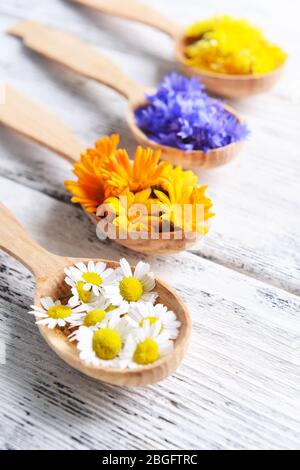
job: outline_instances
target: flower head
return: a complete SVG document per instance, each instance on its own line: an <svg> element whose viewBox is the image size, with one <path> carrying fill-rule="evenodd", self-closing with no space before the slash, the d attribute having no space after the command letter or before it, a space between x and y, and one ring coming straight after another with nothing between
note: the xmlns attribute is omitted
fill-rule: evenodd
<svg viewBox="0 0 300 470"><path fill-rule="evenodd" d="M116 283L108 286L105 289L105 295L110 300L113 305L119 305L123 302L127 302L128 308L131 302L154 302L157 296L157 292L153 292L155 285L155 279L153 274L150 270L150 265L141 261L136 265L134 272L132 270L127 260L123 258L120 261L120 267L116 274Z"/></svg>
<svg viewBox="0 0 300 470"><path fill-rule="evenodd" d="M176 173L173 181L168 184L165 191L159 190L153 191L158 199L160 208L162 213L161 218L164 224L174 230L183 230L187 232L194 232L200 235L206 234L208 230L207 221L215 214L210 211L213 202L204 194L208 186L194 186L192 178L188 184L188 175L181 177L180 167L178 173L180 177L176 179ZM181 172L185 174L190 172Z"/></svg>
<svg viewBox="0 0 300 470"><path fill-rule="evenodd" d="M124 368L127 366L128 358L128 347L132 341L131 337L128 336L129 326L127 322L121 319L118 323L107 322L106 325L101 328L94 330L85 326L81 326L72 336L71 339L77 341L77 347L80 352L80 359L84 362L96 366L102 366L118 368Z"/></svg>
<svg viewBox="0 0 300 470"><path fill-rule="evenodd" d="M103 206L114 216L113 223L119 231L128 232L148 232L151 226L156 228L157 232L159 230L160 220L156 208L158 209L157 200L150 197L153 189L149 188L135 193L128 191L118 196L107 198L104 202ZM100 205L99 209L102 213L102 208Z"/></svg>
<svg viewBox="0 0 300 470"><path fill-rule="evenodd" d="M241 19L237 19L227 16L217 16L203 21L197 22L189 27L186 32L186 36L188 40L188 45L185 50L187 64L202 70L232 75L241 74L259 74L269 72L283 64L286 59L286 54L277 46L269 42L264 36L261 30L251 25L247 20Z"/></svg>
<svg viewBox="0 0 300 470"><path fill-rule="evenodd" d="M96 301L91 304L85 304L85 310L81 317L75 322L73 322L73 326L78 326L76 327L85 326L94 329L98 329L102 327L110 320L111 325L116 324L128 311L127 305L124 301L118 306L113 306L110 301L103 296L96 297ZM74 340L75 338L75 332L74 334Z"/></svg>
<svg viewBox="0 0 300 470"><path fill-rule="evenodd" d="M134 192L139 192L152 186L159 184L160 178L167 172L170 167L170 164L166 162L159 162L161 151L154 152L150 147L145 149L140 146L138 146L132 163L125 149L118 150L111 158L107 160L103 167L102 173L107 185L113 188L114 195L119 194L127 190Z"/></svg>
<svg viewBox="0 0 300 470"><path fill-rule="evenodd" d="M65 182L66 187L73 195L71 201L75 203L80 203L87 211L92 213L96 212L96 208L101 204L107 195L108 189L104 181L103 176L101 171L105 161L111 157L115 152L119 143L119 136L115 134L109 137L107 136L96 142L94 149L89 149L83 154L82 154L79 162L74 164L73 173L77 176L78 180L76 182L69 180Z"/></svg>
<svg viewBox="0 0 300 470"><path fill-rule="evenodd" d="M156 321L151 325L149 321L145 321L143 326L132 331L132 336L134 343L133 348L131 344L128 352L131 350L131 360L127 366L132 368L144 366L152 364L162 357L172 352L173 348L173 341L170 340L167 332L162 330L162 324L160 321Z"/></svg>
<svg viewBox="0 0 300 470"><path fill-rule="evenodd" d="M90 260L86 266L82 261L69 268L65 268L65 272L66 276L65 281L72 288L73 298L70 303L74 305L77 300L87 304L92 301L92 295L99 296L105 287L111 280L111 276L113 273L113 269L106 269L106 264L102 262L95 263Z"/></svg>
<svg viewBox="0 0 300 470"><path fill-rule="evenodd" d="M128 314L128 320L132 320L136 326L141 327L145 326L147 323L150 326L159 321L160 321L162 326L161 331L167 332L169 339L176 339L178 335L178 331L180 326L180 322L178 321L174 312L168 310L168 308L162 304L158 304L154 305L151 303L139 303L131 305Z"/></svg>
<svg viewBox="0 0 300 470"><path fill-rule="evenodd" d="M56 326L64 328L67 324L73 326L83 317L85 308L82 306L78 306L75 308L73 308L68 305L63 305L60 300L54 301L49 297L45 297L40 299L41 307L33 305L31 306L32 310L28 313L35 315L37 319L36 323L40 325L46 326L50 329L54 329Z"/></svg>
<svg viewBox="0 0 300 470"><path fill-rule="evenodd" d="M225 109L222 102L207 95L201 82L195 76L190 79L180 76L176 73L172 73L163 80L154 95L147 96L148 104L136 110L135 115L138 127L152 140L160 144L181 149L185 151L200 150L206 152L211 149L219 148L243 139L247 136L248 132L246 125L239 122L235 116Z"/></svg>

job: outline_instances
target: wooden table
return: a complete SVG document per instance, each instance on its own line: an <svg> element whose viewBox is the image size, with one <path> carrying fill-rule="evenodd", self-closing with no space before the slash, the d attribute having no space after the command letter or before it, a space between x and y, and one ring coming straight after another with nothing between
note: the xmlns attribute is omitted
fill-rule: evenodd
<svg viewBox="0 0 300 470"><path fill-rule="evenodd" d="M183 24L221 12L247 17L262 26L289 51L290 61L284 78L272 93L232 103L248 120L252 135L242 156L227 167L201 174L199 180L208 184L217 214L209 234L197 248L174 256L149 258L154 270L177 290L189 307L193 322L193 334L189 351L177 374L157 385L137 390L121 389L96 382L71 369L46 347L27 311L32 302L34 289L33 279L27 270L5 254L0 253L0 448L8 449L295 449L300 447L300 388L299 177L300 173L299 136L300 72L299 59L300 45L296 38L300 8L294 0L263 2L254 0L200 2L196 0L151 0L151 4ZM139 76L143 83L153 86L168 72L175 68L171 41L162 34L147 27L102 15L61 0L11 0L0 4L0 77L38 100L54 112L89 145L102 135L115 131L121 132L123 145L133 152L134 146L125 122L126 102L112 91L78 76L25 50L19 41L4 34L5 30L20 19L33 18L79 35L107 54L132 76ZM0 200L8 206L38 242L57 254L118 259L124 255L134 262L139 258L110 242L98 242L93 227L80 209L70 203L62 182L71 176L69 164L0 126Z"/></svg>

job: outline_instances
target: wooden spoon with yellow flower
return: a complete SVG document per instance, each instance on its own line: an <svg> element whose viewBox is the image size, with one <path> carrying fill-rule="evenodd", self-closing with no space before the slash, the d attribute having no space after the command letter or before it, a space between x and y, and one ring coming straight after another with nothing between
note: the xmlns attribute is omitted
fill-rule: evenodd
<svg viewBox="0 0 300 470"><path fill-rule="evenodd" d="M208 231L208 220L214 215L210 210L213 202L205 195L206 186L198 186L198 177L191 171L184 171L179 167L173 167L169 162L159 162L160 153L147 148L138 147L132 162L125 149L118 149L119 136L115 134L110 137L105 137L97 142L94 148L86 150L76 137L54 116L40 105L7 84L3 88L4 103L0 105L0 122L59 154L73 164L73 171L78 181L66 181L66 187L73 195L72 202L80 204L97 227L97 233L100 238L104 235L114 240L119 244L135 251L147 254L166 254L183 250L192 245Z"/></svg>
<svg viewBox="0 0 300 470"><path fill-rule="evenodd" d="M233 98L238 98L268 91L272 88L281 76L286 58L286 54L276 45L269 42L263 35L261 31L245 21L226 16L216 17L206 20L197 22L185 30L147 5L138 0L72 0L75 2L98 10L102 12L140 22L160 30L170 36L175 42L176 59L186 74L192 76L199 76L207 89L216 94Z"/></svg>
<svg viewBox="0 0 300 470"><path fill-rule="evenodd" d="M231 139L221 143L217 143L203 151L203 146L197 147L180 147L176 145L164 144L159 141L149 137L137 124L137 113L148 107L149 103L145 95L149 90L126 76L123 72L95 49L74 36L69 34L43 25L34 21L24 21L9 29L9 33L22 38L25 44L35 51L70 68L81 75L91 78L110 87L126 97L129 101L127 120L130 129L134 137L139 143L156 151L161 150L161 158L167 160L176 165L181 165L185 168L196 169L209 169L226 164L238 155L241 151L245 142L245 137L242 133L238 139ZM234 127L243 127L243 122L240 116L231 107L219 103L226 117L234 123ZM211 106L212 115L214 115L215 104ZM219 121L214 125L218 127ZM197 114L201 114L200 108Z"/></svg>
<svg viewBox="0 0 300 470"><path fill-rule="evenodd" d="M40 332L48 344L66 363L85 374L99 380L121 386L143 386L157 382L161 380L174 372L180 363L186 350L191 328L190 318L187 309L175 292L157 278L155 288L159 296L159 302L175 313L181 324L178 336L175 341L174 348L169 354L159 359L155 362L138 369L117 369L86 364L80 359L78 349L68 340L66 332L58 328L51 329L38 322ZM66 296L70 288L64 281L65 276L64 269L81 262L86 263L91 260L57 256L47 251L35 242L21 226L5 206L0 203L0 248L18 260L32 272L36 279L35 303L36 307L41 307L41 299L50 297L56 299L60 299ZM65 319L72 310L68 305L59 304L52 307L48 310L48 315L53 320ZM117 268L119 264L112 261L104 261L108 268ZM104 260L93 260L96 263Z"/></svg>

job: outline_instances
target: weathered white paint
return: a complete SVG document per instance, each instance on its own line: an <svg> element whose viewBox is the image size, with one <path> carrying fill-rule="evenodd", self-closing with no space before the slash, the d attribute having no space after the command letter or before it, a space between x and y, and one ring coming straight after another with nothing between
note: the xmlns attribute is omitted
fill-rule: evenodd
<svg viewBox="0 0 300 470"><path fill-rule="evenodd" d="M33 295L33 279L24 268L4 254L0 254L0 344L5 344L6 364L0 366L0 448L124 449L194 449L299 448L300 426L299 375L300 326L299 277L299 201L298 112L300 97L297 88L300 72L298 63L300 44L295 42L299 6L293 0L272 2L272 16L269 2L216 0L205 3L194 0L154 0L150 3L166 13L169 9L183 24L222 11L246 16L267 27L276 39L280 37L291 54L290 65L283 81L269 94L233 104L247 117L252 130L252 137L241 159L226 167L200 176L207 183L216 203L217 217L205 242L192 252L164 258L155 256L149 259L158 274L176 288L190 308L194 325L191 347L183 365L174 376L158 385L141 390L119 389L97 383L68 368L47 348L26 312ZM123 143L130 149L135 148L124 121L126 105L122 98L101 86L78 77L24 49L18 41L3 34L6 28L18 19L33 17L80 35L107 53L134 77L137 72L144 84L153 85L174 66L171 43L162 34L140 25L98 15L61 0L11 0L0 5L0 65L1 77L38 99L59 115L88 144L104 133L120 130ZM48 249L64 255L109 257L116 259L126 254L133 263L137 258L111 243L96 241L94 229L79 208L70 205L62 181L71 174L69 166L57 157L0 128L0 200L7 204L33 236Z"/></svg>

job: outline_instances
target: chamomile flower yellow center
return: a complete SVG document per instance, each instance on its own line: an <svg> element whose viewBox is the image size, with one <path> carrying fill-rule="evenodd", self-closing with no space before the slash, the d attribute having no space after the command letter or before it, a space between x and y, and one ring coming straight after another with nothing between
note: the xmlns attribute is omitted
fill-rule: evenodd
<svg viewBox="0 0 300 470"><path fill-rule="evenodd" d="M142 327L143 327L145 321L148 320L150 324L150 326L154 324L155 322L156 324L157 318L157 317L150 316L145 318L144 318L140 321L139 326Z"/></svg>
<svg viewBox="0 0 300 470"><path fill-rule="evenodd" d="M146 340L138 344L135 351L134 356L133 358L136 363L140 365L145 365L150 364L156 361L159 357L159 351L157 343L152 339L151 338L147 338Z"/></svg>
<svg viewBox="0 0 300 470"><path fill-rule="evenodd" d="M71 315L72 311L72 309L67 306L63 305L56 305L58 306L53 306L49 308L47 312L48 316L54 319L62 319L67 317Z"/></svg>
<svg viewBox="0 0 300 470"><path fill-rule="evenodd" d="M122 341L120 335L114 330L110 328L104 328L94 332L92 342L93 349L95 353L100 359L107 360L111 360L118 356L121 350L122 346Z"/></svg>
<svg viewBox="0 0 300 470"><path fill-rule="evenodd" d="M79 281L76 285L77 290L80 301L84 303L89 303L92 295L90 291L86 291L83 289L84 283L83 281Z"/></svg>
<svg viewBox="0 0 300 470"><path fill-rule="evenodd" d="M98 273L92 272L87 272L82 275L82 279L87 283L97 286L99 286L102 284L103 280Z"/></svg>
<svg viewBox="0 0 300 470"><path fill-rule="evenodd" d="M140 280L137 279L132 277L124 277L120 282L119 284L120 292L122 296L126 301L131 302L136 302L140 299L143 294L144 290L143 286Z"/></svg>
<svg viewBox="0 0 300 470"><path fill-rule="evenodd" d="M90 327L95 325L100 322L105 318L106 314L106 313L104 310L100 309L95 309L91 311L84 317L83 323L85 326Z"/></svg>

